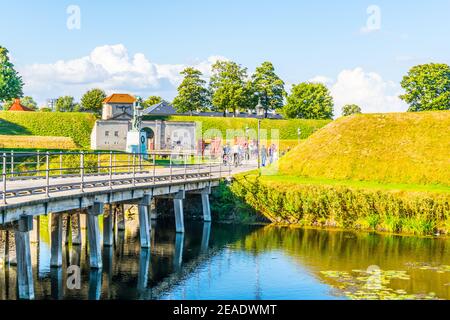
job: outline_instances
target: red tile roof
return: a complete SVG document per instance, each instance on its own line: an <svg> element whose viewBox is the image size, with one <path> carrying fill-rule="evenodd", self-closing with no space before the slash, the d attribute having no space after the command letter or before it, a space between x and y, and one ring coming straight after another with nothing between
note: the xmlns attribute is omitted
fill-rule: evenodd
<svg viewBox="0 0 450 320"><path fill-rule="evenodd" d="M12 105L9 109L8 111L33 111L33 110L20 104L20 99L15 99L13 104Z"/></svg>
<svg viewBox="0 0 450 320"><path fill-rule="evenodd" d="M135 102L136 100L136 98L128 94L113 94L103 100L103 103L120 103L131 104Z"/></svg>

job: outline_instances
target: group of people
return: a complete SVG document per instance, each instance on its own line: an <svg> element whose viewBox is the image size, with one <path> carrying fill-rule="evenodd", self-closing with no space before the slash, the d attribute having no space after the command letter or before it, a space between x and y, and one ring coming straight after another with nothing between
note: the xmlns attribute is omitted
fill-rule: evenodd
<svg viewBox="0 0 450 320"><path fill-rule="evenodd" d="M264 167L273 163L277 161L279 156L277 147L275 144L271 144L269 147L263 146L261 148L261 165Z"/></svg>
<svg viewBox="0 0 450 320"><path fill-rule="evenodd" d="M239 166L245 161L254 160L258 158L258 145L254 142L249 143L247 142L241 143L243 144L236 143L231 146L229 142L223 146L223 151L222 156L224 165L230 165ZM268 147L264 146L260 146L260 153L261 165L264 166L271 164L278 160L278 152L276 144L272 144Z"/></svg>

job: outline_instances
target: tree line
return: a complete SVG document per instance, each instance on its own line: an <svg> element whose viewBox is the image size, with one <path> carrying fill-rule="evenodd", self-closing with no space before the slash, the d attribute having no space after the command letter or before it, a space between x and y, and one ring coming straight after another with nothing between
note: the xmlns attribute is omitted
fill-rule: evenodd
<svg viewBox="0 0 450 320"><path fill-rule="evenodd" d="M254 73L249 76L247 68L233 61L218 61L212 65L212 72L208 82L200 71L192 67L185 68L181 73L183 79L177 90L177 95L172 102L178 113L191 113L205 111L212 111L221 112L225 117L229 113L234 114L238 111L254 110L258 104L263 108L265 118L273 110L278 112L287 118L320 119L332 119L334 112L334 102L329 90L325 85L320 83L304 82L292 85L289 95L285 90L285 83L277 74L272 63L267 61L256 68ZM402 80L401 85L405 92L399 97L407 103L411 112L438 110L450 110L450 67L446 64L430 63L412 67ZM23 80L14 68L9 58L7 49L0 46L0 102L5 110L9 109L15 98L21 98L21 104L31 109L37 109L37 105L31 96L23 96ZM102 101L107 97L102 89L93 89L86 92L78 103L72 96L63 96L58 98L55 103L55 111L66 112L86 112L101 113ZM361 107L354 104L344 105L341 115L346 116L357 113L361 113ZM162 101L161 97L151 96L146 99L140 101L144 108L151 106ZM43 107L42 111L51 111Z"/></svg>

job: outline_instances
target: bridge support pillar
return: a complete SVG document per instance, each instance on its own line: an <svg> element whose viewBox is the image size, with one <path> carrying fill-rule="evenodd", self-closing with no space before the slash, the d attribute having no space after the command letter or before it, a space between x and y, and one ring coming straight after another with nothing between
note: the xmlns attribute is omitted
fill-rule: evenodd
<svg viewBox="0 0 450 320"><path fill-rule="evenodd" d="M58 268L62 266L62 251L63 229L63 218L62 214L51 213L51 253L50 266Z"/></svg>
<svg viewBox="0 0 450 320"><path fill-rule="evenodd" d="M140 236L140 243L142 248L150 248L150 227L148 209L151 203L151 196L147 194L145 194L141 200L138 205L139 224Z"/></svg>
<svg viewBox="0 0 450 320"><path fill-rule="evenodd" d="M18 221L18 225L15 231L16 259L17 257L17 273L18 293L19 299L34 299L34 288L31 257L30 244L30 237L29 233L33 228L33 216L24 216Z"/></svg>
<svg viewBox="0 0 450 320"><path fill-rule="evenodd" d="M100 238L99 221L99 217L103 212L103 203L99 202L94 202L93 206L89 207L87 217L89 249L89 253L90 267L96 269L102 268L102 260Z"/></svg>
<svg viewBox="0 0 450 320"><path fill-rule="evenodd" d="M175 212L175 216L176 232L179 233L183 233L185 232L184 223L183 202L185 197L185 192L183 191L179 191L174 197L173 199Z"/></svg>
<svg viewBox="0 0 450 320"><path fill-rule="evenodd" d="M113 223L114 213L113 206L114 205L110 204L106 213L104 213L103 220L103 245L106 246L112 246L113 244Z"/></svg>
<svg viewBox="0 0 450 320"><path fill-rule="evenodd" d="M203 218L204 222L211 222L211 214L209 197L210 191L210 187L203 189L201 193L202 206L203 210Z"/></svg>
<svg viewBox="0 0 450 320"><path fill-rule="evenodd" d="M120 231L124 231L125 229L125 212L123 203L116 206L117 210L117 229Z"/></svg>
<svg viewBox="0 0 450 320"><path fill-rule="evenodd" d="M77 212L72 214L71 217L71 221L72 241L72 245L81 245L82 241L81 230L81 224L80 213L78 210Z"/></svg>

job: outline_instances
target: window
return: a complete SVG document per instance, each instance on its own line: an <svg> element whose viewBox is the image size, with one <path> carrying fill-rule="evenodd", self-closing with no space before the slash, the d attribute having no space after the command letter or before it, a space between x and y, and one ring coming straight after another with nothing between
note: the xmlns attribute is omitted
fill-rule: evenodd
<svg viewBox="0 0 450 320"><path fill-rule="evenodd" d="M115 137L119 137L119 132L117 131L115 131L114 134Z"/></svg>
<svg viewBox="0 0 450 320"><path fill-rule="evenodd" d="M109 131L105 131L105 136L109 136Z"/></svg>

